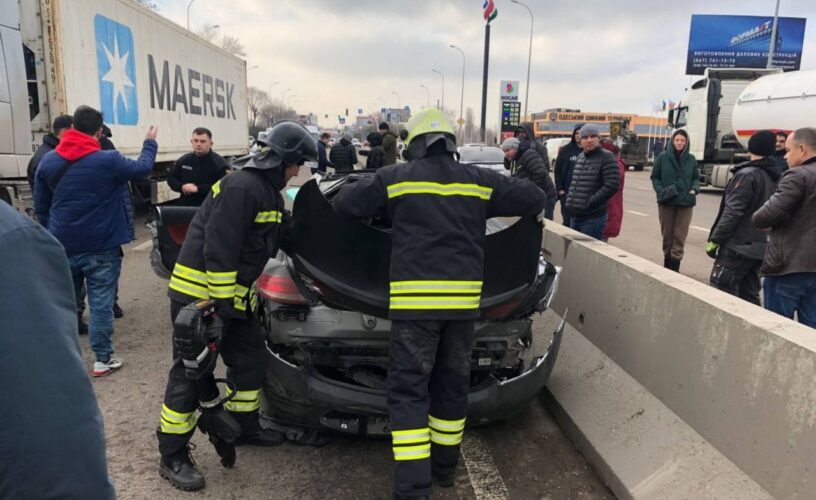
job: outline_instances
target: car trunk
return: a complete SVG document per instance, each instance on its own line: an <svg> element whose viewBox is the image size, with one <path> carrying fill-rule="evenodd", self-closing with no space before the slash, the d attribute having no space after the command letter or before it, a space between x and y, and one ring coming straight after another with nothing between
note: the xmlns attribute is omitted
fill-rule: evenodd
<svg viewBox="0 0 816 500"><path fill-rule="evenodd" d="M290 254L294 267L311 292L332 307L355 310L381 318L388 318L391 242L390 231L385 221L372 221L368 224L340 217L330 204L331 193L322 193L315 181L309 181L299 191L294 201L293 215L296 229ZM521 302L539 290L531 285L537 282L542 228L533 218L522 218L514 224L500 231L487 235L485 244L484 281L480 308L484 317L504 305ZM353 175L347 179L354 182Z"/></svg>

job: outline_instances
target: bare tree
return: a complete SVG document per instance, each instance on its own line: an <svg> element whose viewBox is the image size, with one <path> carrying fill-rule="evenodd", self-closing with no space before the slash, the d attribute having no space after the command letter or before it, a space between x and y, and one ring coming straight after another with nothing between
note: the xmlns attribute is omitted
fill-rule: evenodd
<svg viewBox="0 0 816 500"><path fill-rule="evenodd" d="M269 97L267 93L255 87L251 86L247 88L247 104L251 119L251 127L255 127L259 113L263 106L269 103Z"/></svg>
<svg viewBox="0 0 816 500"><path fill-rule="evenodd" d="M237 37L225 34L221 38L219 44L221 48L233 55L245 57L246 55L246 51L243 45Z"/></svg>
<svg viewBox="0 0 816 500"><path fill-rule="evenodd" d="M264 125L269 126L278 121L285 119L295 119L297 115L295 110L288 107L284 107L280 100L274 100L276 101L267 102L261 109L258 115L259 121L260 119L258 126Z"/></svg>
<svg viewBox="0 0 816 500"><path fill-rule="evenodd" d="M474 112L472 108L468 107L465 113L465 123L463 129L463 133L464 137L462 139L462 143L471 142L475 142L472 140L475 135L475 132L477 128L474 119Z"/></svg>
<svg viewBox="0 0 816 500"><path fill-rule="evenodd" d="M195 33L199 36L209 42L216 44L217 40L219 34L217 25L210 23L206 23Z"/></svg>
<svg viewBox="0 0 816 500"><path fill-rule="evenodd" d="M135 0L136 2L137 3L149 9L154 11L158 11L158 6L155 1L151 0Z"/></svg>

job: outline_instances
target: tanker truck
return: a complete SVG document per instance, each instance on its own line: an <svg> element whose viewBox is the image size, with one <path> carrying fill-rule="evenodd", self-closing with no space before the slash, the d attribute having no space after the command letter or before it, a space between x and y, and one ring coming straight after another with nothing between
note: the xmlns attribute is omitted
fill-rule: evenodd
<svg viewBox="0 0 816 500"><path fill-rule="evenodd" d="M707 69L703 79L693 84L677 108L669 111L669 124L676 129L686 129L690 137L691 149L701 166L702 184L724 189L730 176L730 166L748 160L747 143L752 134L758 130L766 129L788 132L806 126L816 126L816 71L801 71L785 73L778 69Z"/></svg>
<svg viewBox="0 0 816 500"><path fill-rule="evenodd" d="M26 178L26 167L33 150L39 145L57 116L71 113L80 105L89 105L101 110L113 135L112 140L123 155L138 156L147 126L157 124L159 149L152 180L134 186L137 201L161 202L176 196L163 181L163 172L181 155L190 151L191 131L198 126L212 130L218 153L227 158L247 153L246 62L196 36L178 25L131 0L0 0L0 131L0 199L24 211L31 203L31 193Z"/></svg>

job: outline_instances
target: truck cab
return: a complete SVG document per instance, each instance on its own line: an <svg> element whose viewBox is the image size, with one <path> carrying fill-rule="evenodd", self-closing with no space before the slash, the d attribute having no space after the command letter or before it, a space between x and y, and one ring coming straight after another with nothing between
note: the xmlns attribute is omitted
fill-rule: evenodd
<svg viewBox="0 0 816 500"><path fill-rule="evenodd" d="M677 107L669 111L669 124L675 129L685 129L690 139L690 151L700 163L702 183L723 187L712 182L716 165L723 165L726 171L730 166L747 158L747 153L737 140L732 121L732 112L740 93L753 81L767 74L782 73L781 69L706 68L703 78L693 83Z"/></svg>
<svg viewBox="0 0 816 500"><path fill-rule="evenodd" d="M18 208L22 208L22 200L30 200L30 189L25 181L27 164L32 152L32 137L30 133L30 121L38 103L36 98L29 99L27 85L33 81L36 89L36 72L34 66L34 56L23 44L18 8L16 0L0 0L0 11L4 13L0 21L0 130L4 131L0 136L0 199Z"/></svg>

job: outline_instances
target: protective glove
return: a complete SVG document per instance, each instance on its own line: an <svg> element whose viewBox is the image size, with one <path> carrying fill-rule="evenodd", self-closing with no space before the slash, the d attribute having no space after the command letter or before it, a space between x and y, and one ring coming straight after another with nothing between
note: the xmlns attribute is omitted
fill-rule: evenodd
<svg viewBox="0 0 816 500"><path fill-rule="evenodd" d="M545 208L536 216L536 220L540 223L542 227L546 227L546 217L545 219L546 208Z"/></svg>
<svg viewBox="0 0 816 500"><path fill-rule="evenodd" d="M708 256L715 259L717 258L719 247L719 245L711 241L708 241L705 249Z"/></svg>

